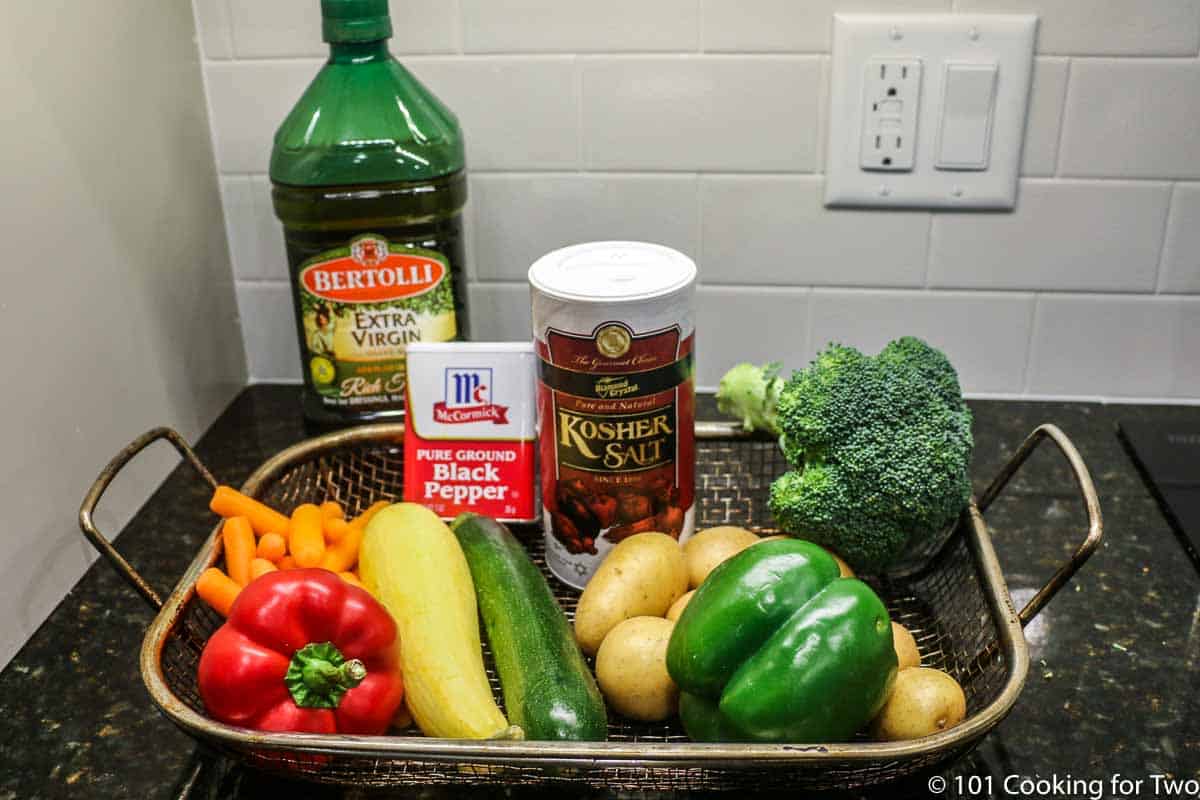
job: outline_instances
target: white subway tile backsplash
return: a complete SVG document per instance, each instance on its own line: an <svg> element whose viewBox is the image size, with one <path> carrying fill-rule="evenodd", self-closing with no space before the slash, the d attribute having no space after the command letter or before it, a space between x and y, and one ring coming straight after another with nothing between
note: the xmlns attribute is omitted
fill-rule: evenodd
<svg viewBox="0 0 1200 800"><path fill-rule="evenodd" d="M782 361L785 375L807 363L810 290L795 288L737 288L700 285L696 295L696 386L714 388L724 372L737 363L747 361L758 363Z"/></svg>
<svg viewBox="0 0 1200 800"><path fill-rule="evenodd" d="M293 0L252 0L248 2L232 2L231 7L234 48L238 58L252 58L324 56L329 48L322 40L321 15L320 3L314 2L297 2Z"/></svg>
<svg viewBox="0 0 1200 800"><path fill-rule="evenodd" d="M466 135L472 194L466 219L473 338L525 339L530 333L526 268L549 249L588 239L625 238L659 241L695 256L700 268L698 384L712 386L735 361L783 359L795 369L831 337L873 350L898 334L917 334L948 350L969 392L1200 399L1200 34L1200 0L662 0L650 4L623 0L391 0L395 49L408 67L459 115ZM1034 13L1041 16L1017 207L1012 213L826 210L821 200L831 15L841 11ZM318 0L194 0L226 223L251 374L257 380L296 380L300 375L284 248L266 174L273 132L323 64Z"/></svg>
<svg viewBox="0 0 1200 800"><path fill-rule="evenodd" d="M926 268L929 213L919 211L886 212L826 209L823 204L823 179L819 176L704 176L700 180L702 225L701 276L708 283L807 285L921 286Z"/></svg>
<svg viewBox="0 0 1200 800"><path fill-rule="evenodd" d="M1200 398L1200 357L1197 357L1197 348L1200 341L1200 300L1192 298L1179 301L1179 320L1173 343L1172 354L1172 372L1169 396L1181 398Z"/></svg>
<svg viewBox="0 0 1200 800"><path fill-rule="evenodd" d="M931 286L985 289L1020 289L1106 291L1153 291L1170 191L1168 184L1117 182L1021 181L1016 210L1010 213L935 213L932 228L929 282Z"/></svg>
<svg viewBox="0 0 1200 800"><path fill-rule="evenodd" d="M1034 67L1022 155L1021 174L1027 176L1052 176L1055 172L1058 145L1061 129L1062 113L1068 78L1068 58L1036 58Z"/></svg>
<svg viewBox="0 0 1200 800"><path fill-rule="evenodd" d="M799 0L701 0L703 25L702 44L704 50L718 52L827 52L831 45L831 19L834 12L885 11L889 13L928 12L947 12L951 10L952 0Z"/></svg>
<svg viewBox="0 0 1200 800"><path fill-rule="evenodd" d="M1046 394L1134 397L1198 396L1200 388L1196 367L1196 338L1188 338L1200 331L1200 308L1194 300L1156 297L1093 297L1043 296L1038 300L1027 391Z"/></svg>
<svg viewBox="0 0 1200 800"><path fill-rule="evenodd" d="M820 63L817 57L674 57L587 58L581 61L585 163L589 168L809 172L816 168L817 99L820 95Z"/></svg>
<svg viewBox="0 0 1200 800"><path fill-rule="evenodd" d="M1151 178L1200 178L1200 62L1193 60L1144 60L1088 59L1073 61L1067 95L1059 168L1060 175L1072 176Z"/></svg>
<svg viewBox="0 0 1200 800"><path fill-rule="evenodd" d="M1200 47L1200 6L1193 0L956 0L956 10L965 12L1004 13L1033 12L1040 16L1037 48L1039 53L1070 55L1195 55Z"/></svg>
<svg viewBox="0 0 1200 800"><path fill-rule="evenodd" d="M459 52L460 23L458 13L458 4L450 0L389 0L390 14L393 26L393 35L390 47L398 54L426 54Z"/></svg>
<svg viewBox="0 0 1200 800"><path fill-rule="evenodd" d="M243 175L223 176L219 179L219 185L228 243L232 262L234 279L259 276L244 274L256 260L259 222L255 214L250 176Z"/></svg>
<svg viewBox="0 0 1200 800"><path fill-rule="evenodd" d="M195 13L202 54L208 59L228 59L233 57L233 51L229 13L229 0L192 0Z"/></svg>
<svg viewBox="0 0 1200 800"><path fill-rule="evenodd" d="M235 0L231 4L234 49L239 58L262 58L324 56L329 50L322 37L320 4L313 0ZM457 51L457 17L454 3L443 0L390 0L390 13L394 32L390 46L397 53L448 53ZM198 3L210 0L194 0Z"/></svg>
<svg viewBox="0 0 1200 800"><path fill-rule="evenodd" d="M472 201L475 212L475 275L482 280L523 281L532 262L551 250L574 243L604 239L646 240L663 244L697 257L699 247L697 182L695 176L604 174L482 174L473 176L471 184Z"/></svg>
<svg viewBox="0 0 1200 800"><path fill-rule="evenodd" d="M690 51L697 49L699 20L697 0L608 0L602 3L589 0L460 0L463 19L463 47L466 52L551 52Z"/></svg>
<svg viewBox="0 0 1200 800"><path fill-rule="evenodd" d="M206 66L207 84L214 137L214 149L218 170L222 173L264 173L268 170L272 139L275 131L320 69L320 61L299 61L217 62Z"/></svg>
<svg viewBox="0 0 1200 800"><path fill-rule="evenodd" d="M414 57L405 61L411 71L458 114L466 139L469 166L475 169L537 169L576 167L578 160L578 117L573 65L571 57L471 59L452 57ZM209 88L218 166L222 172L264 172L268 169L272 136L322 64L316 60L213 63L209 68Z"/></svg>
<svg viewBox="0 0 1200 800"><path fill-rule="evenodd" d="M260 175L252 176L236 175L221 177L221 190L235 279L244 280L268 280L287 281L289 277L285 248L281 226L274 214L271 198L271 186L268 177Z"/></svg>
<svg viewBox="0 0 1200 800"><path fill-rule="evenodd" d="M1200 184L1178 184L1174 189L1164 248L1159 288L1161 292L1178 293L1200 293Z"/></svg>
<svg viewBox="0 0 1200 800"><path fill-rule="evenodd" d="M1021 391L1034 302L1032 295L971 292L873 291L817 290L812 294L810 357L832 342L854 346L869 354L875 354L891 340L907 335L917 336L944 351L956 368L964 391L974 393L1017 393Z"/></svg>
<svg viewBox="0 0 1200 800"><path fill-rule="evenodd" d="M469 296L470 332L472 340L487 341L528 341L532 334L532 325L529 289L527 283L485 284L473 284L468 287Z"/></svg>
<svg viewBox="0 0 1200 800"><path fill-rule="evenodd" d="M275 381L296 381L301 379L301 365L295 315L289 283L252 283L238 282L236 289L239 313L241 318L250 378L252 382Z"/></svg>
<svg viewBox="0 0 1200 800"><path fill-rule="evenodd" d="M578 97L574 57L539 57L437 58L408 58L405 63L415 75L458 115L466 139L468 167L477 170L563 169L577 167L579 159L579 128Z"/></svg>

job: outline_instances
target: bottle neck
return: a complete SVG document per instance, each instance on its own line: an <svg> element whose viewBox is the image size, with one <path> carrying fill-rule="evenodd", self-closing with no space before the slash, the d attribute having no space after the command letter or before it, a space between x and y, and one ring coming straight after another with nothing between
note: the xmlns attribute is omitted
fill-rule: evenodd
<svg viewBox="0 0 1200 800"><path fill-rule="evenodd" d="M343 64L359 64L385 61L391 58L387 45L388 39L381 39L377 41L345 43L330 43L330 63Z"/></svg>

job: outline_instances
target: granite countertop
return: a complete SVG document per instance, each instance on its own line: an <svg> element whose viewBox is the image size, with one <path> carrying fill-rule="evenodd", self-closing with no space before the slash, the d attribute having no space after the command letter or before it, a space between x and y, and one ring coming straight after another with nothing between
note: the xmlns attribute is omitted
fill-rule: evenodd
<svg viewBox="0 0 1200 800"><path fill-rule="evenodd" d="M974 401L976 446L974 473L979 491L1029 431L1041 422L1054 422L1073 438L1095 478L1105 518L1105 539L1093 558L1027 630L1032 659L1029 677L1011 715L972 753L943 775L992 777L998 797L1008 775L1110 780L1113 773L1136 778L1158 773L1200 778L1200 579L1113 433L1121 418L1200 423L1200 408L991 401ZM79 797L195 798L258 797L290 790L297 797L382 796L286 782L215 758L158 713L141 683L137 652L151 612L104 562L96 563L0 675L0 798ZM1086 519L1062 458L1044 446L986 515L1015 603L1020 606L1082 539ZM171 474L119 537L118 546L160 591L172 587L211 529L206 487L183 465ZM298 404L298 387L265 385L246 388L197 445L198 454L222 481L237 485L268 456L305 437ZM868 797L929 797L925 777L874 791ZM701 418L714 416L710 398L700 404ZM500 790L480 789L469 794L500 795ZM405 796L440 794L426 789Z"/></svg>

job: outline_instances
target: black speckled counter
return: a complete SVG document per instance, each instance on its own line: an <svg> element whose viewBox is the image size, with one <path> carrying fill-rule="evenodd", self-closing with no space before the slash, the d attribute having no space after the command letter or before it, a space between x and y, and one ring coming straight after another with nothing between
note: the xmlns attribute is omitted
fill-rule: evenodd
<svg viewBox="0 0 1200 800"><path fill-rule="evenodd" d="M1114 773L1143 778L1154 772L1200 779L1200 579L1113 434L1117 419L1200 421L1200 408L974 401L977 489L981 489L1027 433L1040 422L1055 422L1072 437L1093 472L1105 516L1105 541L1084 569L1027 630L1032 658L1030 677L1012 713L973 754L944 774L954 787L955 777L992 778L996 796L1031 796L1003 792L1006 775L1108 779ZM54 797L216 798L381 796L280 781L212 757L157 713L142 685L136 655L151 613L104 562L95 564L0 676L0 800ZM1084 516L1062 459L1045 446L987 515L1015 603L1020 606L1082 539ZM165 592L174 584L211 528L206 487L183 466L171 474L117 540L120 548L154 585ZM244 391L197 445L198 453L222 481L236 485L271 454L305 437L295 386L255 386ZM872 792L877 797L929 797L928 776ZM403 795L461 797L466 793L428 790ZM700 403L701 417L713 415L711 400ZM478 795L510 795L494 788ZM1148 781L1142 796L1153 796Z"/></svg>

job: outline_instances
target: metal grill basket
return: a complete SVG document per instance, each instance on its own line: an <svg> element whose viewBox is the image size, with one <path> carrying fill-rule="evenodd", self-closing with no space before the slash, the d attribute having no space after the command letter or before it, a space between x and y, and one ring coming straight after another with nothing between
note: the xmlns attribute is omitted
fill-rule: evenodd
<svg viewBox="0 0 1200 800"><path fill-rule="evenodd" d="M583 786L639 790L719 789L786 790L861 787L909 775L964 755L1009 712L1025 680L1029 655L1022 629L1090 555L1101 537L1100 509L1090 475L1073 445L1057 427L1045 425L1033 432L983 495L965 511L957 525L923 554L919 567L872 582L895 619L914 633L924 664L953 674L966 691L968 717L951 730L911 742L881 743L860 739L845 743L779 745L691 743L676 720L655 724L631 722L611 711L607 742L466 741L425 738L415 728L384 737L263 733L223 725L205 716L196 683L196 666L205 642L223 620L194 595L194 582L202 571L222 559L217 527L165 603L93 525L93 510L110 481L135 454L159 438L171 442L211 486L217 483L178 434L162 427L148 432L116 456L98 478L81 507L80 522L85 535L158 612L145 637L141 653L141 675L154 701L174 723L228 756L270 771L326 783L375 786L481 783ZM981 514L1040 442L1048 438L1057 444L1069 461L1090 519L1085 542L1018 615L1014 609ZM336 499L354 513L381 499L399 500L403 481L402 424L363 427L304 441L268 460L246 482L241 490L286 513L300 503ZM776 443L747 435L725 423L697 424L697 525L739 524L765 535L775 533L765 501L770 482L787 468ZM572 618L578 594L546 573L539 527L514 528L547 578L567 615ZM496 698L503 702L486 644L485 657Z"/></svg>

